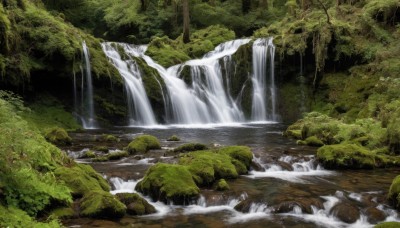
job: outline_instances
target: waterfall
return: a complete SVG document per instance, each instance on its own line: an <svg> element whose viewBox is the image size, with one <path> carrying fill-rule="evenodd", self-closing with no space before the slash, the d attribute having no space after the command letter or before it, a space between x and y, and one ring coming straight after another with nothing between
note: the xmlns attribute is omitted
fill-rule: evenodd
<svg viewBox="0 0 400 228"><path fill-rule="evenodd" d="M142 79L142 75L138 65L134 60L130 58L122 60L121 55L118 53L117 46L124 49L126 53L129 49L128 45L124 44L114 44L115 46L111 43L103 43L102 46L103 50L110 61L117 69L124 80L125 84L125 89L127 94L128 112L129 120L129 124L138 126L145 125L156 125L157 123L153 111L146 93Z"/></svg>
<svg viewBox="0 0 400 228"><path fill-rule="evenodd" d="M89 50L84 40L82 44L82 50L83 50L82 54L81 77L81 86L80 84L81 91L78 91L77 80L75 72L73 77L74 83L74 103L75 115L79 121L81 121L82 125L84 129L96 129L98 125L95 119L95 114L93 98L93 90L91 70ZM80 100L77 99L80 94Z"/></svg>
<svg viewBox="0 0 400 228"><path fill-rule="evenodd" d="M245 122L246 118L242 106L242 96L247 83L243 84L239 94L236 87L236 94L231 94L232 78L236 73L236 64L233 56L241 46L249 43L252 39L239 39L220 44L213 50L200 59L190 60L182 64L173 66L166 69L157 63L150 57L144 54L148 46L142 45L132 45L121 43L102 43L103 50L111 62L118 70L125 82L128 104L130 124L141 125L153 125L157 124L155 116L144 88L142 77L151 76L142 74L134 58L142 58L148 66L156 70L163 81L157 80L161 90L165 113L162 114L167 124L228 124ZM253 90L248 96L252 103L247 109L252 121L258 121L277 120L276 107L276 91L274 75L274 60L275 48L271 39L257 39L253 45L253 70L251 78ZM181 75L184 69L190 73L188 82L183 80Z"/></svg>
<svg viewBox="0 0 400 228"><path fill-rule="evenodd" d="M252 121L262 121L271 120L275 121L279 118L276 113L276 94L275 77L274 66L275 46L273 45L272 38L264 39L266 38L262 38L256 40L253 44L252 51L253 49L253 54L252 58L253 64L253 72L252 79L253 87L252 110ZM266 77L269 75L269 78Z"/></svg>

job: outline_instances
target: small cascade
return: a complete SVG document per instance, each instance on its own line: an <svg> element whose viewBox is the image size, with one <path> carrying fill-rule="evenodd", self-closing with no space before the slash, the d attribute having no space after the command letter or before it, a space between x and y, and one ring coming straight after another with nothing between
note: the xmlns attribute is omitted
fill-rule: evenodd
<svg viewBox="0 0 400 228"><path fill-rule="evenodd" d="M129 120L129 124L138 126L147 125L145 126L153 125L157 124L153 111L146 93L142 79L142 75L138 65L134 60L130 58L123 60L117 49L117 46L124 49L126 52L131 49L127 44L107 43L103 43L102 46L103 50L110 61L117 69L123 78L125 82L125 88L127 95L128 110Z"/></svg>
<svg viewBox="0 0 400 228"><path fill-rule="evenodd" d="M275 52L275 48L272 38L264 39L266 38L261 38L254 41L252 49L253 49L253 74L252 79L253 87L252 110L252 121L263 121L270 120L277 121L278 117L276 113L276 97L275 74L274 70Z"/></svg>
<svg viewBox="0 0 400 228"><path fill-rule="evenodd" d="M96 129L98 126L97 122L95 119L95 112L93 98L93 90L91 70L89 50L84 40L82 46L82 50L83 50L82 54L81 77L81 83L80 85L81 91L78 91L77 80L75 73L74 74L74 101L75 115L78 120L80 120L84 129ZM77 98L80 96L80 99Z"/></svg>

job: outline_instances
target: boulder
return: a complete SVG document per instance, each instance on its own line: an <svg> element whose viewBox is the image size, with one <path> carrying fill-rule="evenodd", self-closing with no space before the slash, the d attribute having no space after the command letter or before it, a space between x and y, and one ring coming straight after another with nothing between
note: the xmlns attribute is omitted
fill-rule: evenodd
<svg viewBox="0 0 400 228"><path fill-rule="evenodd" d="M155 213L157 212L155 208L144 199L137 194L135 193L119 193L116 195L120 201L126 205L127 209L127 213L131 215L143 215Z"/></svg>
<svg viewBox="0 0 400 228"><path fill-rule="evenodd" d="M357 221L360 217L360 213L357 207L348 203L340 203L336 205L331 209L330 214L334 215L336 217L340 220L346 223L353 223Z"/></svg>
<svg viewBox="0 0 400 228"><path fill-rule="evenodd" d="M82 197L80 208L81 210L80 215L86 217L97 218L116 219L120 218L124 216L126 212L126 206L122 203L114 196L108 192L102 191L91 191L87 193Z"/></svg>

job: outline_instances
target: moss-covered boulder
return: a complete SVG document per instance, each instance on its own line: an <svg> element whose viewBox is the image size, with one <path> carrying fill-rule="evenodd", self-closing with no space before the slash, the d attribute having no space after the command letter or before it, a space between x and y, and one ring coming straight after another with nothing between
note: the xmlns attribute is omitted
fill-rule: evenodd
<svg viewBox="0 0 400 228"><path fill-rule="evenodd" d="M389 144L390 151L395 154L400 154L400 109L397 109L397 110L392 116L388 124L387 130L388 134Z"/></svg>
<svg viewBox="0 0 400 228"><path fill-rule="evenodd" d="M95 141L106 142L119 142L119 140L116 136L108 134L104 134L99 137L95 139L97 140Z"/></svg>
<svg viewBox="0 0 400 228"><path fill-rule="evenodd" d="M330 145L326 145L318 149L317 153L317 157L319 161L323 163L324 167L332 169L337 168L355 169L364 168L374 168L376 165L375 161L376 157L374 153L360 146L355 144L345 143L346 144Z"/></svg>
<svg viewBox="0 0 400 228"><path fill-rule="evenodd" d="M111 160L118 160L125 157L129 156L129 153L126 151L113 151L115 152L111 152L106 155L94 158L92 161L97 162L103 162Z"/></svg>
<svg viewBox="0 0 400 228"><path fill-rule="evenodd" d="M61 128L54 128L52 129L46 133L45 138L50 142L57 145L69 145L72 143L72 139L68 134L65 129Z"/></svg>
<svg viewBox="0 0 400 228"><path fill-rule="evenodd" d="M178 153L185 152L196 151L205 150L209 148L206 145L198 143L186 143L188 144L184 144L174 149L173 152Z"/></svg>
<svg viewBox="0 0 400 228"><path fill-rule="evenodd" d="M155 208L144 199L137 194L135 193L119 193L116 195L120 201L126 205L127 209L127 214L134 215L143 215L155 213L157 212Z"/></svg>
<svg viewBox="0 0 400 228"><path fill-rule="evenodd" d="M82 156L79 157L81 158L95 158L96 156L96 155L93 151L89 150L87 151L85 151L82 155Z"/></svg>
<svg viewBox="0 0 400 228"><path fill-rule="evenodd" d="M176 204L186 204L199 196L199 189L196 185L189 170L186 166L169 164L158 163L150 168L146 173L145 178L136 185L136 190L150 196L155 201L159 200L165 202L171 201Z"/></svg>
<svg viewBox="0 0 400 228"><path fill-rule="evenodd" d="M214 189L218 191L225 191L230 189L229 185L228 184L225 179L220 179L215 185Z"/></svg>
<svg viewBox="0 0 400 228"><path fill-rule="evenodd" d="M380 223L374 226L374 228L396 228L400 227L400 222L382 222L384 223Z"/></svg>
<svg viewBox="0 0 400 228"><path fill-rule="evenodd" d="M297 143L300 145L307 145L316 147L320 147L324 145L324 143L319 139L315 136L311 136L307 138L303 141L298 141Z"/></svg>
<svg viewBox="0 0 400 228"><path fill-rule="evenodd" d="M106 218L113 219L120 218L124 216L126 212L126 206L122 203L114 196L108 192L103 191L99 190L92 190L84 195L81 201L80 207L81 211L80 212L81 216L87 217L98 218Z"/></svg>
<svg viewBox="0 0 400 228"><path fill-rule="evenodd" d="M136 138L128 145L127 149L130 154L143 153L144 153L152 149L161 149L161 146L159 141L156 137L149 135L141 135Z"/></svg>
<svg viewBox="0 0 400 228"><path fill-rule="evenodd" d="M173 135L166 140L168 141L180 141L181 140L177 135Z"/></svg>
<svg viewBox="0 0 400 228"><path fill-rule="evenodd" d="M399 175L393 180L389 190L388 197L388 198L392 203L395 207L400 208L400 175Z"/></svg>
<svg viewBox="0 0 400 228"><path fill-rule="evenodd" d="M222 178L229 179L235 179L241 174L246 174L250 168L252 158L252 154L250 148L243 146L232 146L228 147L224 147L217 150L209 151L210 150L192 152L185 154L181 154L179 164L187 166L192 174L197 184L201 186L207 186L213 184L215 180Z"/></svg>
<svg viewBox="0 0 400 228"><path fill-rule="evenodd" d="M60 167L55 170L54 173L57 178L62 181L68 186L71 191L72 195L76 197L81 197L87 193L91 191L110 191L110 187L106 180L94 170L91 166L83 164L76 164L71 167Z"/></svg>

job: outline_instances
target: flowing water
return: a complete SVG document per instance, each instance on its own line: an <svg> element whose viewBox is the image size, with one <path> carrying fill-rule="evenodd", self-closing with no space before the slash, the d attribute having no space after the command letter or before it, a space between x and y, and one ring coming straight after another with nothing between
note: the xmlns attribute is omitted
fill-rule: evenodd
<svg viewBox="0 0 400 228"><path fill-rule="evenodd" d="M206 54L203 58L191 60L179 65L173 66L167 69L157 63L145 53L147 46L130 45L122 43L103 43L103 50L111 62L118 70L124 79L127 92L128 108L134 107L135 112L130 112L130 126L151 126L156 124L152 109L141 79L150 75L143 75L136 63L134 58L142 58L149 67L156 69L165 84L166 89L165 94L162 88L165 111L164 116L167 124L191 125L196 124L223 124L242 123L248 121L275 121L279 119L276 113L276 89L275 84L274 61L275 48L271 39L257 39L253 44L253 72L251 78L253 84L252 101L252 117L246 120L241 104L241 94L231 94L232 73L235 69L235 63L232 59L232 55L242 46L249 43L252 39L239 39L220 44L212 51ZM187 83L183 80L181 75L184 68L189 68L191 83ZM124 59L118 52L117 48L124 53ZM150 118L145 121L145 117Z"/></svg>
<svg viewBox="0 0 400 228"><path fill-rule="evenodd" d="M97 121L95 119L95 112L93 98L93 90L91 70L90 57L89 50L84 40L82 44L82 58L81 73L80 92L78 89L77 83L78 83L75 73L74 76L74 114L81 123L84 129L94 129L98 127Z"/></svg>
<svg viewBox="0 0 400 228"><path fill-rule="evenodd" d="M82 227L133 227L240 227L371 227L379 221L399 221L398 213L389 206L385 198L392 180L400 171L400 169L335 171L325 170L315 159L315 148L296 145L294 141L281 136L286 126L279 124L243 124L232 126L202 126L202 128L184 128L170 126L157 129L143 128L117 128L104 131L94 130L82 133L71 134L75 141L73 146L65 148L71 156L77 157L84 149L92 149L100 144L108 146L112 150L122 149L134 137L140 134L152 134L160 139L163 149L148 152L144 157L130 157L117 161L98 163L92 163L88 160L78 158L78 162L88 162L108 179L113 187L112 194L123 192L135 192L134 188L149 167L157 162L176 162L175 158L163 156L166 150L187 142L197 142L215 145L246 145L252 148L254 156L254 165L248 175L244 175L235 180L229 180L230 190L223 192L217 192L210 189L202 189L200 198L192 204L184 206L168 205L158 202L151 202L157 210L157 214L142 216L127 216L118 221L108 221L88 219L75 219L64 221L65 226ZM115 134L121 141L117 143L99 143L95 139L105 133ZM181 138L182 142L167 142L167 138L175 134ZM350 222L343 222L343 213L352 215ZM233 208L243 200L245 206L239 211Z"/></svg>

